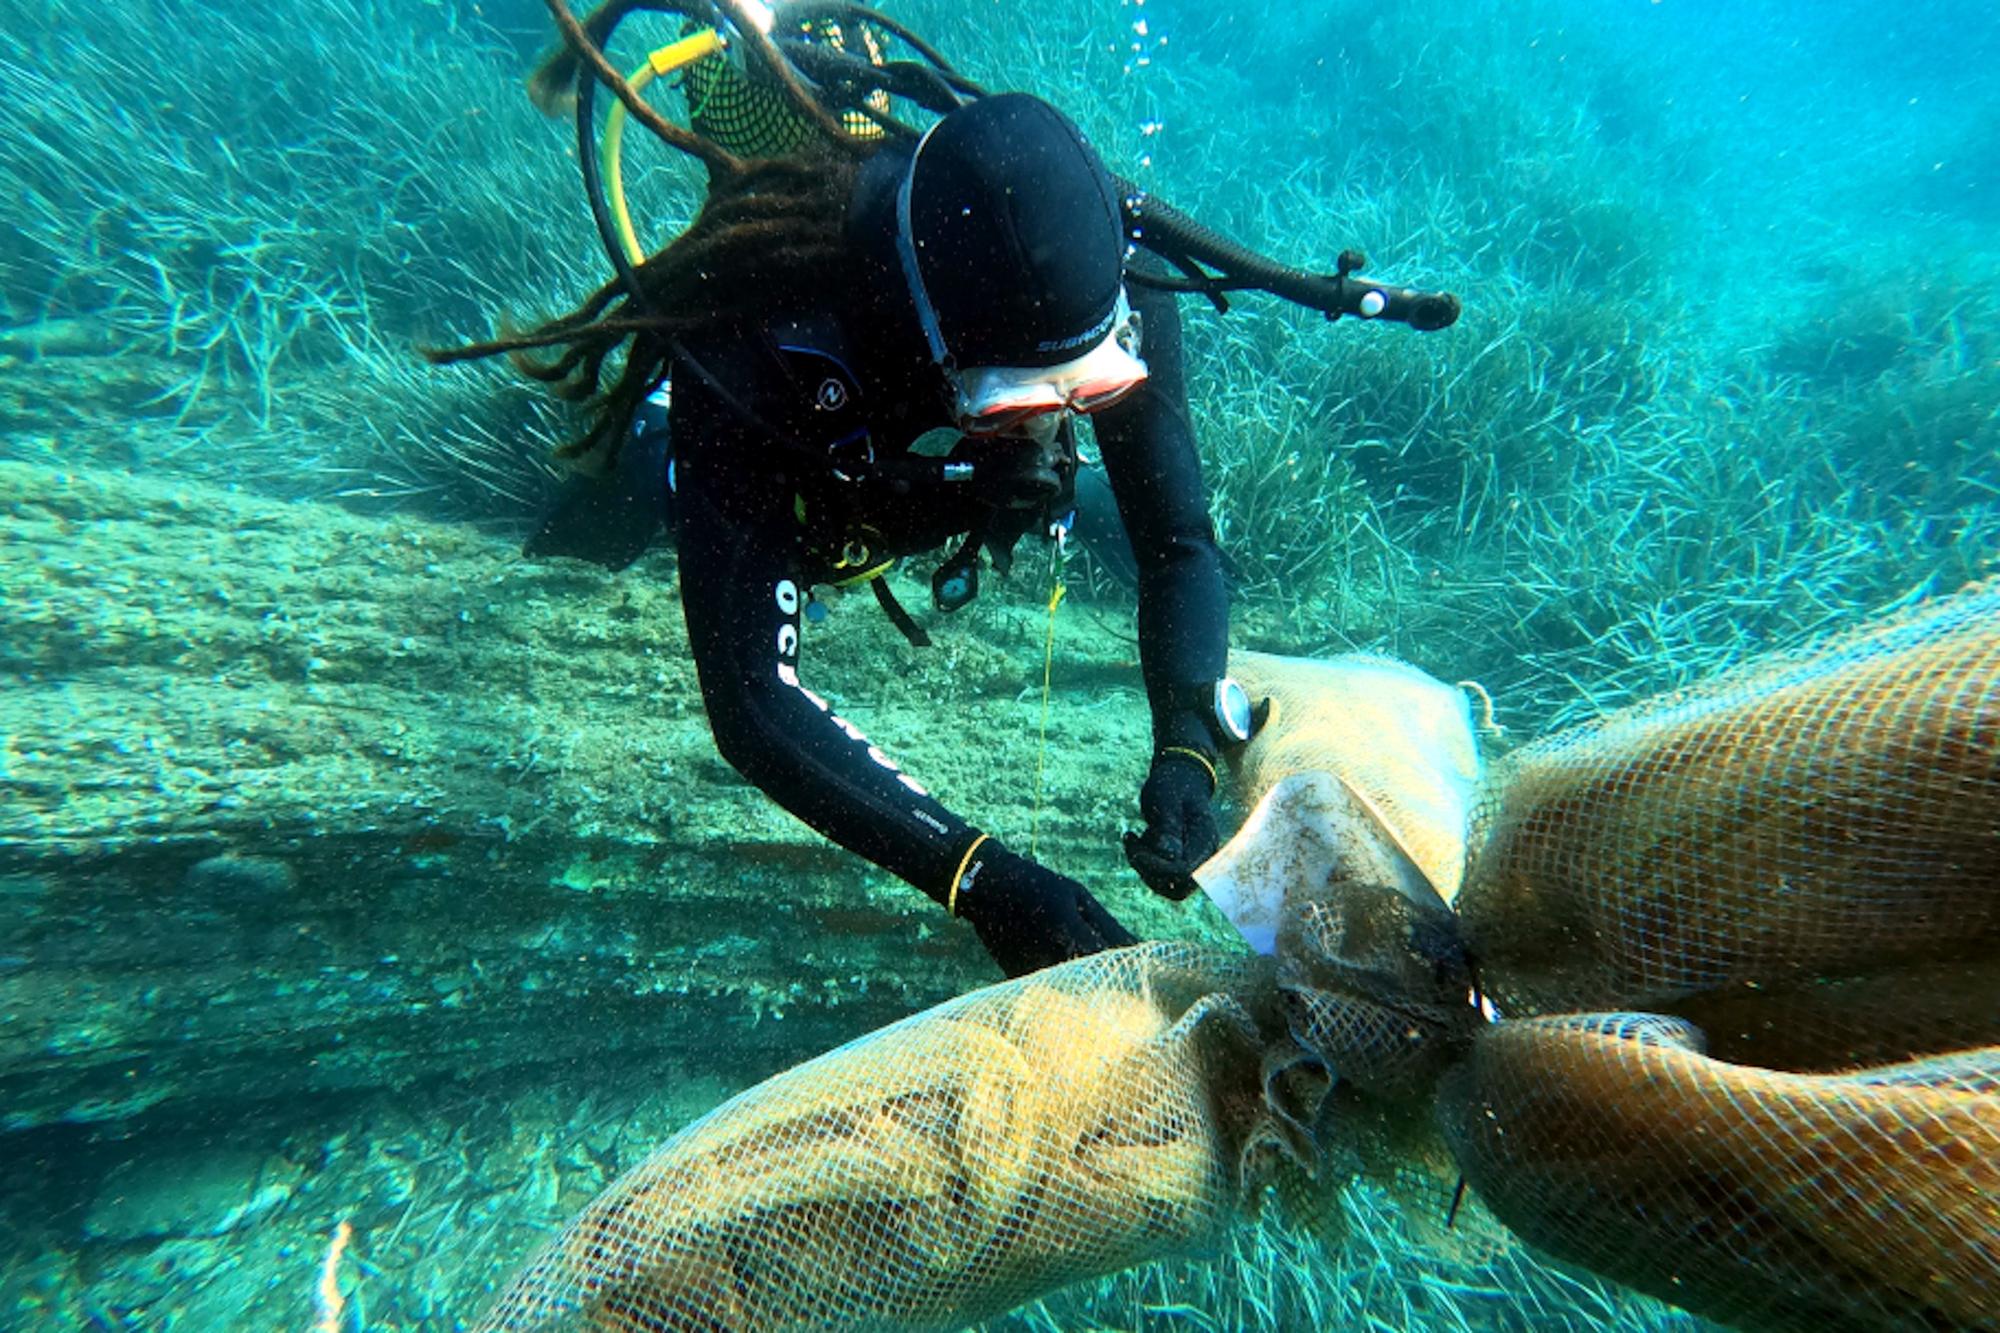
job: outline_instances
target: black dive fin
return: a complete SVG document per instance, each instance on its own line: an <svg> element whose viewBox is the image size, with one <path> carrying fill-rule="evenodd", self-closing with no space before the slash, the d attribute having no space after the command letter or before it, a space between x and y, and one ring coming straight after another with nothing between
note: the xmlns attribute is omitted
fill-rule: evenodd
<svg viewBox="0 0 2000 1333"><path fill-rule="evenodd" d="M669 521L671 496L667 484L666 435L663 431L633 441L621 452L615 472L602 478L575 474L565 479L524 548L524 554L533 558L564 557L586 560L616 572L637 560Z"/></svg>

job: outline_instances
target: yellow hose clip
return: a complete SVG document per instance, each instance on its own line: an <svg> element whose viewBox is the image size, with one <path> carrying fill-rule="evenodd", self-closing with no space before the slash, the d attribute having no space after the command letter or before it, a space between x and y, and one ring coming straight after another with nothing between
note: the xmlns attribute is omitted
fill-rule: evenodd
<svg viewBox="0 0 2000 1333"><path fill-rule="evenodd" d="M656 76L665 76L699 60L724 49L723 39L716 29L707 29L682 38L649 54L646 62Z"/></svg>
<svg viewBox="0 0 2000 1333"><path fill-rule="evenodd" d="M863 584L888 572L896 564L893 557L874 559L868 545L858 540L849 540L844 544L840 556L833 564L833 571L854 571L831 581L831 586L842 588Z"/></svg>

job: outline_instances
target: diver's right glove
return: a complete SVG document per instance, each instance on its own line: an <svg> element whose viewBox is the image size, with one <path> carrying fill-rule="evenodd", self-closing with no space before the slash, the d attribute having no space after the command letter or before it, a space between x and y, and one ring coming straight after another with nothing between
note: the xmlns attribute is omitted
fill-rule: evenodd
<svg viewBox="0 0 2000 1333"><path fill-rule="evenodd" d="M1019 976L1077 957L1138 942L1135 937L1114 919L1081 884L988 840L976 846L959 880L954 903L956 914L970 921L988 953L1008 976Z"/></svg>
<svg viewBox="0 0 2000 1333"><path fill-rule="evenodd" d="M1152 890L1173 901L1185 900L1199 889L1192 872L1214 854L1220 842L1211 806L1215 787L1214 760L1186 747L1168 747L1157 755L1140 793L1141 812L1146 825L1144 833L1125 833L1122 845L1129 864Z"/></svg>

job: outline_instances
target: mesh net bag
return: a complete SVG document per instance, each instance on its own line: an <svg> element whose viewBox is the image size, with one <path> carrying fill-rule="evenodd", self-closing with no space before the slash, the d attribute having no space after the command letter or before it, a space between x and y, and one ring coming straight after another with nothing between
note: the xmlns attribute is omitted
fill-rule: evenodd
<svg viewBox="0 0 2000 1333"><path fill-rule="evenodd" d="M1771 661L1516 752L1482 789L1476 851L1453 910L1446 900L1479 768L1463 701L1450 688L1383 658L1307 663L1245 655L1232 664L1253 695L1277 700L1272 723L1236 760L1254 808L1227 873L1282 885L1271 961L1167 944L1114 951L981 991L906 1020L756 1087L685 1130L598 1197L530 1262L479 1327L487 1332L955 1328L1095 1275L1212 1245L1269 1182L1319 1203L1354 1170L1430 1195L1454 1165L1500 1221L1533 1244L1700 1313L1758 1328L2000 1328L2000 592L1986 586L1805 653ZM1488 1024L1476 1002L1482 983L1511 1017Z"/></svg>
<svg viewBox="0 0 2000 1333"><path fill-rule="evenodd" d="M1396 659L1369 654L1347 654L1321 660L1242 652L1230 654L1230 669L1254 699L1273 701L1269 721L1256 737L1232 756L1231 763L1243 804L1252 812L1244 828L1255 828L1258 808L1282 798L1289 783L1333 779L1448 903L1457 895L1465 859L1467 826L1481 770L1467 700L1461 692Z"/></svg>
<svg viewBox="0 0 2000 1333"><path fill-rule="evenodd" d="M525 1266L478 1328L494 1333L577 1328L602 1331L956 1328L1088 1277L1214 1244L1245 1198L1239 1167L1260 1120L1262 1039L1238 994L1255 996L1254 965L1192 946L1157 943L1103 954L973 993L893 1025L758 1085L682 1131L599 1195Z"/></svg>
<svg viewBox="0 0 2000 1333"><path fill-rule="evenodd" d="M1886 1042L1909 1053L1988 1039L2000 1003L1989 966L2000 933L2000 589L1989 584L1803 654L1774 659L1522 749L1498 766L1478 819L1479 847L1457 907L1489 991L1510 1013L1710 1006L1716 1036L1733 1039L1746 1002L1773 1024L1772 1041L1798 1046L1795 1056L1735 1047L1732 1056L1836 1065L1867 1055L1865 1029L1886 1019L1881 1001L1913 985L1934 999L1930 1034L1905 1030ZM1772 995L1788 992L1798 1022L1776 1023Z"/></svg>
<svg viewBox="0 0 2000 1333"><path fill-rule="evenodd" d="M1230 656L1231 670L1254 698L1272 703L1268 720L1253 739L1229 756L1237 795L1249 813L1230 841L1194 873L1197 882L1258 952L1273 953L1288 901L1303 890L1323 894L1336 884L1392 886L1415 901L1444 905L1458 892L1480 760L1465 697L1458 691L1395 659L1354 653L1320 661L1240 652Z"/></svg>
<svg viewBox="0 0 2000 1333"><path fill-rule="evenodd" d="M1713 1318L1766 1329L1991 1329L2000 1326L2000 1046L1837 1075L1802 1075L1731 1064L1703 1055L1699 1033L1681 1019L1615 1013L1507 1022L1482 1035L1469 1062L1446 1078L1439 1108L1447 1139L1472 1185L1518 1234L1544 1250Z"/></svg>
<svg viewBox="0 0 2000 1333"><path fill-rule="evenodd" d="M713 56L691 63L682 74L692 128L720 146L742 157L781 157L818 143L822 135L817 125L793 106L785 92L762 67L750 67L724 56ZM811 40L880 65L886 59L880 33L865 22L847 29L832 19L820 19L808 25ZM882 128L859 110L842 111L839 120L848 133L865 138L881 138ZM868 104L878 112L888 112L888 98L878 92L869 95ZM690 23L687 31L695 31L700 25Z"/></svg>
<svg viewBox="0 0 2000 1333"><path fill-rule="evenodd" d="M2000 592L1987 585L1799 654L1769 660L1518 751L1493 770L1475 819L1475 848L1449 931L1414 897L1361 876L1293 886L1277 965L1292 1036L1337 1079L1317 1141L1375 1143L1414 1161L1429 1123L1493 1214L1532 1244L1704 1315L1755 1328L2000 1328ZM1453 998L1468 974L1501 1002L1508 1019L1491 1025Z"/></svg>

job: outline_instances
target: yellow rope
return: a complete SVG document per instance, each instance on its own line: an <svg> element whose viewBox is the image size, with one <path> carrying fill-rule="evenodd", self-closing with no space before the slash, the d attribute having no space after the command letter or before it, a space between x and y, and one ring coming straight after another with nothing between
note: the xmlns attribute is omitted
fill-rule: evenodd
<svg viewBox="0 0 2000 1333"><path fill-rule="evenodd" d="M1062 563L1065 553L1064 544L1059 538L1053 545L1051 560L1052 587L1047 607L1048 617L1045 639L1044 670L1040 727L1034 795L1031 817L1030 858L1035 857L1038 851L1039 818L1042 805L1049 715L1050 711L1055 614L1066 593L1066 586L1062 579Z"/></svg>

